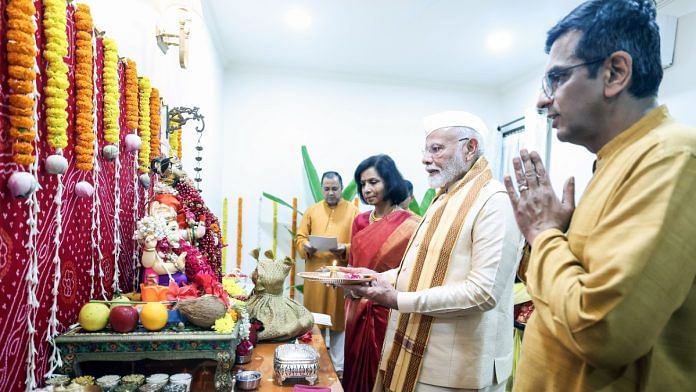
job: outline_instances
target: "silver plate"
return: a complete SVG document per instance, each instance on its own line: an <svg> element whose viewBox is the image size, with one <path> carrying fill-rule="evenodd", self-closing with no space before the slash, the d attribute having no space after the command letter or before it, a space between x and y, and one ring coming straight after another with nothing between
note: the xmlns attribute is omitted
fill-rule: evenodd
<svg viewBox="0 0 696 392"><path fill-rule="evenodd" d="M342 285L354 285L368 282L374 279L374 275L361 275L358 277L351 277L347 274L342 272L336 272L333 277L329 271L324 272L321 271L317 272L302 272L297 274L304 279L314 281L325 284Z"/></svg>

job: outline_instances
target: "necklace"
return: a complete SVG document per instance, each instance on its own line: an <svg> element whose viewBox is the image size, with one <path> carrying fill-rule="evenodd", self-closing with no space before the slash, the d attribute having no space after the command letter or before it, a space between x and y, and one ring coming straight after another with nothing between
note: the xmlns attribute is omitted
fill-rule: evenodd
<svg viewBox="0 0 696 392"><path fill-rule="evenodd" d="M390 214L394 211L398 209L398 205L393 205L388 211L381 216L380 217L376 217L375 209L372 210L369 216L369 222L372 223L382 220L382 219Z"/></svg>

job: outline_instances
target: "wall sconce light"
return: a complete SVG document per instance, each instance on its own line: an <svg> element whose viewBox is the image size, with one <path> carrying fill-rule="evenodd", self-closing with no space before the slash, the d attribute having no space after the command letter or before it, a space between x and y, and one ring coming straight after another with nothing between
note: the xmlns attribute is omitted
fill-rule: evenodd
<svg viewBox="0 0 696 392"><path fill-rule="evenodd" d="M156 28L156 35L157 43L161 51L165 54L167 53L169 46L179 46L179 63L181 68L186 69L188 64L188 42L191 26L191 19L189 9L182 7L171 8L165 12Z"/></svg>

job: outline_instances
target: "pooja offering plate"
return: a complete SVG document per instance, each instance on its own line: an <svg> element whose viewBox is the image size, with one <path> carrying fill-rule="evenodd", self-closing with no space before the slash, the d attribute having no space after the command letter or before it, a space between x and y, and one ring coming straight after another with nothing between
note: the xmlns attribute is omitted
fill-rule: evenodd
<svg viewBox="0 0 696 392"><path fill-rule="evenodd" d="M325 284L340 285L353 285L368 282L374 279L374 275L364 274L356 274L337 271L318 271L314 272L302 272L297 274L304 279L314 281Z"/></svg>
<svg viewBox="0 0 696 392"><path fill-rule="evenodd" d="M315 349L309 345L299 344L285 344L277 347L274 353L274 379L278 385L282 385L286 379L305 379L310 385L314 385L318 379L319 363L319 355Z"/></svg>

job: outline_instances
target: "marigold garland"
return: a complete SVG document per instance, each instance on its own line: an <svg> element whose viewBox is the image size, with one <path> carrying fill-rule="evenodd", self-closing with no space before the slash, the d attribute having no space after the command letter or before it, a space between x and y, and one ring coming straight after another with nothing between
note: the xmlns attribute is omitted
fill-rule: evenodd
<svg viewBox="0 0 696 392"><path fill-rule="evenodd" d="M126 59L125 78L126 112L126 126L130 131L134 131L138 126L138 83L136 63L130 59Z"/></svg>
<svg viewBox="0 0 696 392"><path fill-rule="evenodd" d="M169 139L170 151L169 153L170 157L180 156L180 138L181 126L178 119L173 119L169 121Z"/></svg>
<svg viewBox="0 0 696 392"><path fill-rule="evenodd" d="M75 54L76 59L75 66L76 112L76 166L79 170L88 171L92 170L93 166L94 141L93 124L93 54L92 39L93 23L89 6L79 3L74 14L76 31Z"/></svg>
<svg viewBox="0 0 696 392"><path fill-rule="evenodd" d="M106 142L116 145L119 143L120 129L119 125L120 109L119 103L120 97L118 71L118 55L116 42L110 38L104 38L102 41L104 51L103 82L104 95L103 99L104 109L103 119L104 123L104 137Z"/></svg>
<svg viewBox="0 0 696 392"><path fill-rule="evenodd" d="M35 102L34 87L36 76L35 68L36 46L35 36L36 26L34 19L35 9L33 0L10 0L6 6L7 26L7 50L9 98L10 136L13 140L13 162L22 165L29 165L35 162L32 142L36 136L34 117L34 106Z"/></svg>
<svg viewBox="0 0 696 392"><path fill-rule="evenodd" d="M148 77L141 77L139 80L139 118L138 131L142 142L139 154L139 169L141 173L148 173L150 168L150 101L152 88Z"/></svg>
<svg viewBox="0 0 696 392"><path fill-rule="evenodd" d="M44 10L43 27L45 38L45 44L43 52L43 56L47 63L45 72L47 76L46 88L44 90L46 106L47 139L50 146L54 148L65 148L68 142L67 133L68 120L67 103L69 83L67 75L68 68L63 59L68 53L68 46L66 28L66 0L44 0L43 4Z"/></svg>
<svg viewBox="0 0 696 392"><path fill-rule="evenodd" d="M228 199L226 196L223 200L222 219L222 239L224 245L227 241L228 219ZM227 270L227 249L226 247L222 249L222 258L221 271L224 275Z"/></svg>
<svg viewBox="0 0 696 392"><path fill-rule="evenodd" d="M238 199L237 218L237 226L236 261L236 265L237 269L241 269L242 257L242 241L243 219L243 200L240 196Z"/></svg>
<svg viewBox="0 0 696 392"><path fill-rule="evenodd" d="M160 129L161 125L160 110L160 98L158 88L152 88L150 99L150 148L150 155L152 158L156 158L160 156Z"/></svg>
<svg viewBox="0 0 696 392"><path fill-rule="evenodd" d="M177 156L180 161L182 158L182 130L180 127L177 133Z"/></svg>

